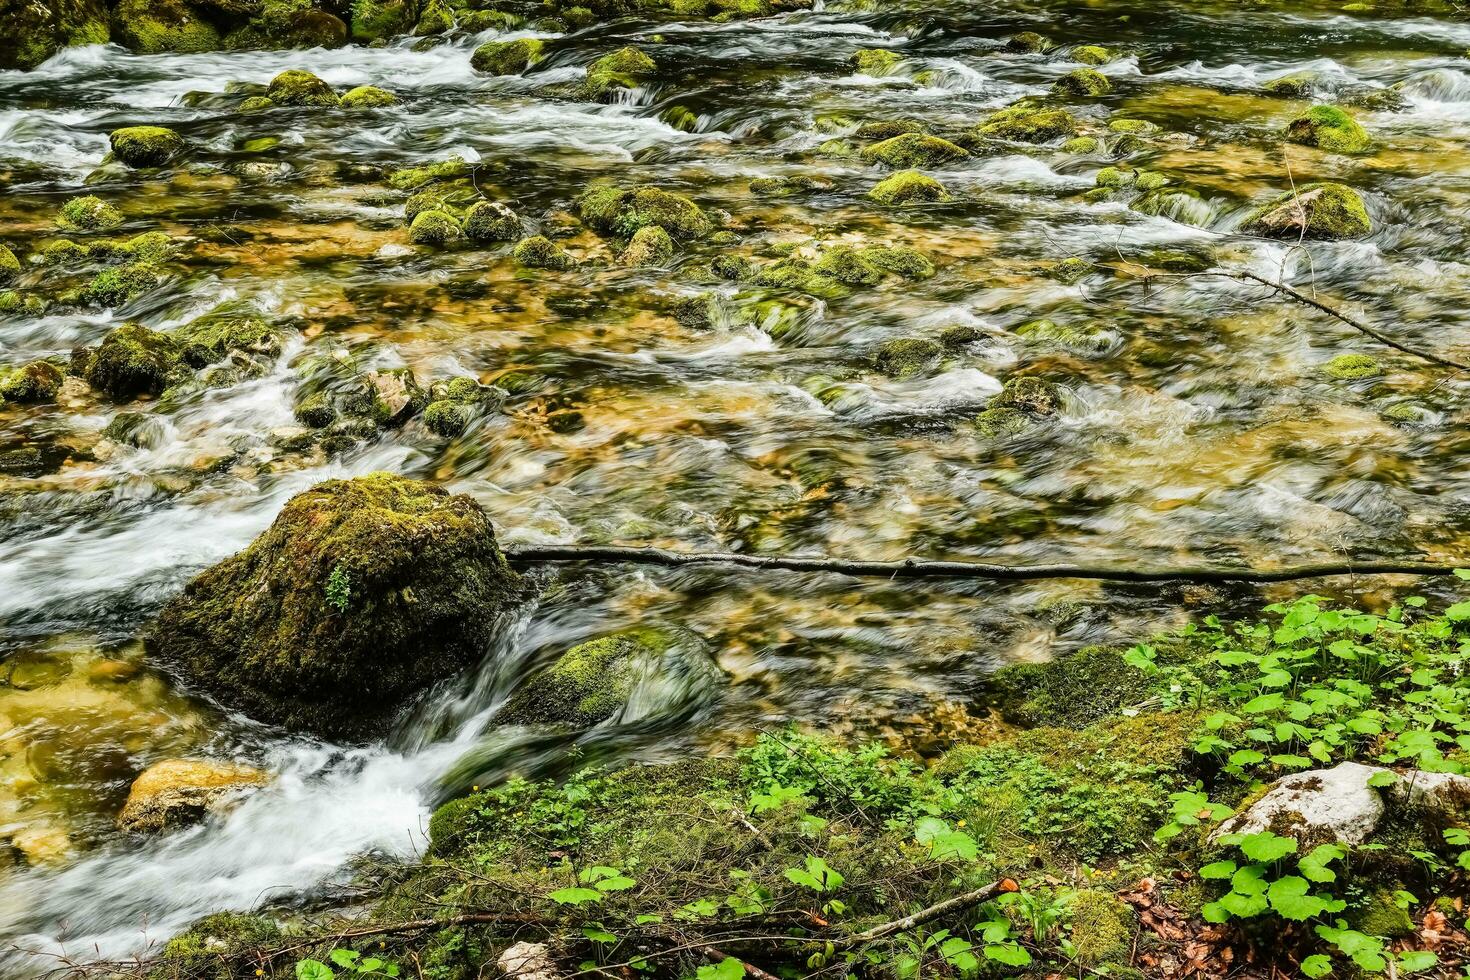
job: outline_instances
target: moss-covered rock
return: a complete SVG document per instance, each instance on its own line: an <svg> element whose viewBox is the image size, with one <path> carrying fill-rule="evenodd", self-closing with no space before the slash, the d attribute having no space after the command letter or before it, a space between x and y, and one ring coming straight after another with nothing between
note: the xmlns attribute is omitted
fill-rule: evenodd
<svg viewBox="0 0 1470 980"><path fill-rule="evenodd" d="M986 408L975 417L973 424L977 433L983 438L990 439L1017 434L1031 427L1036 422L1033 418L1020 410L1008 407Z"/></svg>
<svg viewBox="0 0 1470 980"><path fill-rule="evenodd" d="M867 197L881 204L892 205L948 201L950 196L940 182L916 170L899 171L870 188Z"/></svg>
<svg viewBox="0 0 1470 980"><path fill-rule="evenodd" d="M1332 358L1326 365L1324 370L1331 377L1342 380L1359 380L1378 376L1383 373L1382 368L1375 358L1364 354L1343 354Z"/></svg>
<svg viewBox="0 0 1470 980"><path fill-rule="evenodd" d="M1255 213L1246 223L1246 230L1252 233L1278 238L1343 239L1363 237L1371 233L1372 224L1361 196L1351 188L1339 183L1306 183L1293 192L1287 192Z"/></svg>
<svg viewBox="0 0 1470 980"><path fill-rule="evenodd" d="M0 398L16 403L34 403L52 400L59 391L64 380L64 374L61 369L46 361L36 359L0 377Z"/></svg>
<svg viewBox="0 0 1470 980"><path fill-rule="evenodd" d="M461 225L454 215L445 210L431 209L418 213L411 223L409 233L410 240L417 244L440 246L460 238L462 234Z"/></svg>
<svg viewBox="0 0 1470 980"><path fill-rule="evenodd" d="M120 0L112 10L112 38L132 50L144 54L171 52L189 53L217 50L222 46L223 38L213 22L185 0Z"/></svg>
<svg viewBox="0 0 1470 980"><path fill-rule="evenodd" d="M276 103L268 97L261 95L250 96L240 102L238 110L242 112L254 112L274 108L276 107Z"/></svg>
<svg viewBox="0 0 1470 980"><path fill-rule="evenodd" d="M107 239L95 241L84 249L88 258L127 263L139 262L156 264L174 257L180 249L178 243L165 233L156 231L142 233L126 240Z"/></svg>
<svg viewBox="0 0 1470 980"><path fill-rule="evenodd" d="M89 195L68 200L60 210L56 223L59 228L68 231L80 231L109 230L123 223L123 216L115 207L97 197Z"/></svg>
<svg viewBox="0 0 1470 980"><path fill-rule="evenodd" d="M647 187L632 191L610 186L599 186L587 190L578 201L579 216L586 224L599 232L630 238L642 227L659 226L676 239L689 240L703 237L713 229L715 223L689 198L654 187Z"/></svg>
<svg viewBox="0 0 1470 980"><path fill-rule="evenodd" d="M1090 155L1100 153L1103 147L1102 142L1095 136L1078 136L1068 140L1060 147L1061 152L1077 155Z"/></svg>
<svg viewBox="0 0 1470 980"><path fill-rule="evenodd" d="M223 306L192 321L174 332L173 338L183 346L182 355L191 366L200 367L226 357L233 352L274 357L278 356L282 349L282 338L280 330L253 311Z"/></svg>
<svg viewBox="0 0 1470 980"><path fill-rule="evenodd" d="M861 49L852 55L848 63L854 73L877 77L895 74L903 59L897 52L885 49Z"/></svg>
<svg viewBox="0 0 1470 980"><path fill-rule="evenodd" d="M12 2L0 7L0 23L8 42L0 46L0 69L31 69L41 64L62 49L69 46L107 43L111 36L107 6L102 0L50 0L44 3Z"/></svg>
<svg viewBox="0 0 1470 980"><path fill-rule="evenodd" d="M129 166L139 168L164 166L185 150L185 140L172 129L156 126L133 126L112 131L109 138L113 155Z"/></svg>
<svg viewBox="0 0 1470 980"><path fill-rule="evenodd" d="M4 245L0 245L0 286L10 285L18 279L21 273L21 264L11 249Z"/></svg>
<svg viewBox="0 0 1470 980"><path fill-rule="evenodd" d="M399 100L394 94L384 89L369 85L362 85L349 90L341 96L340 104L343 109L363 109L380 108L395 105Z"/></svg>
<svg viewBox="0 0 1470 980"><path fill-rule="evenodd" d="M463 224L464 233L470 240L478 242L501 242L518 240L524 232L523 222L513 210L499 202L487 201L478 201L466 211Z"/></svg>
<svg viewBox="0 0 1470 980"><path fill-rule="evenodd" d="M749 183L751 194L763 197L785 197L803 193L832 190L835 185L829 178L813 175L794 175L756 178Z"/></svg>
<svg viewBox="0 0 1470 980"><path fill-rule="evenodd" d="M163 282L156 267L150 263L137 263L104 269L96 274L79 292L78 297L83 304L111 307L122 306L141 295L158 287Z"/></svg>
<svg viewBox="0 0 1470 980"><path fill-rule="evenodd" d="M268 782L269 776L261 770L246 766L195 759L172 759L156 763L142 772L132 783L126 802L117 819L119 829L135 833L154 833L199 822L209 813L218 811L247 792Z"/></svg>
<svg viewBox="0 0 1470 980"><path fill-rule="evenodd" d="M1052 416L1060 407L1062 399L1060 389L1052 383L1036 377L1024 376L1009 378L1004 384L1001 392L994 396L988 404L988 408L1012 408L1034 417Z"/></svg>
<svg viewBox="0 0 1470 980"><path fill-rule="evenodd" d="M1371 145L1372 141L1368 133L1352 116L1335 106L1317 105L1292 120L1286 128L1286 137L1293 142L1339 153L1358 153L1366 151Z"/></svg>
<svg viewBox="0 0 1470 980"><path fill-rule="evenodd" d="M73 373L78 374L92 386L118 401L125 401L144 394L157 395L171 384L187 376L187 371L181 364L182 348L170 335L157 332L135 323L129 323L111 330L97 349L81 349L73 352Z"/></svg>
<svg viewBox="0 0 1470 980"><path fill-rule="evenodd" d="M932 260L922 252L909 247L880 245L863 247L857 251L857 256L867 264L885 272L909 279L921 280L933 277L937 270Z"/></svg>
<svg viewBox="0 0 1470 980"><path fill-rule="evenodd" d="M1110 50L1102 46L1096 45L1082 45L1072 49L1070 56L1071 60L1090 66L1096 66L1105 64L1113 60L1114 56Z"/></svg>
<svg viewBox="0 0 1470 980"><path fill-rule="evenodd" d="M987 700L991 700L1006 720L1026 726L1045 725L1080 728L1109 716L1148 697L1151 689L1147 675L1125 661L1121 651L1100 647L1088 647L1053 662L1017 664L1003 668L990 676Z"/></svg>
<svg viewBox="0 0 1470 980"><path fill-rule="evenodd" d="M244 26L237 27L225 36L223 44L228 49L253 49L278 50L341 47L348 39L348 27L336 14L315 6L315 0L261 0L253 9L254 14Z"/></svg>
<svg viewBox="0 0 1470 980"><path fill-rule="evenodd" d="M894 168L905 169L935 166L965 158L970 154L957 145L941 138L915 133L905 133L866 147L859 155L867 163L881 163Z"/></svg>
<svg viewBox="0 0 1470 980"><path fill-rule="evenodd" d="M632 237L628 245L619 256L619 262L627 267L664 265L671 261L675 252L674 241L661 226L651 225L639 229Z"/></svg>
<svg viewBox="0 0 1470 980"><path fill-rule="evenodd" d="M507 41L490 41L477 47L471 57L471 67L482 73L495 76L516 75L523 73L543 56L544 42L533 37Z"/></svg>
<svg viewBox="0 0 1470 980"><path fill-rule="evenodd" d="M938 342L924 338L898 338L884 342L879 346L874 356L874 365L877 370L889 376L902 379L916 375L934 366L943 355L943 348Z"/></svg>
<svg viewBox="0 0 1470 980"><path fill-rule="evenodd" d="M454 9L445 0L428 0L422 5L420 14L412 33L417 36L435 36L444 34L454 29L455 25Z"/></svg>
<svg viewBox="0 0 1470 980"><path fill-rule="evenodd" d="M865 122L852 134L856 139L876 142L890 139L905 134L923 134L928 130L922 121L914 119L897 119L893 120L877 120Z"/></svg>
<svg viewBox="0 0 1470 980"><path fill-rule="evenodd" d="M658 67L654 59L636 47L626 46L619 50L603 56L590 63L587 68L586 87L589 95L596 96L613 89L626 89L638 87L642 81L656 74Z"/></svg>
<svg viewBox="0 0 1470 980"><path fill-rule="evenodd" d="M1016 34L1007 39L1005 45L1006 50L1017 53L1043 53L1053 48L1054 44L1049 38L1036 32L1024 31Z"/></svg>
<svg viewBox="0 0 1470 980"><path fill-rule="evenodd" d="M503 614L518 597L518 580L500 553L490 521L473 499L391 474L381 473L355 479L329 481L291 499L269 529L245 550L199 575L165 608L147 633L150 653L183 667L197 684L261 720L332 737L363 737L373 733L417 691L481 660L495 635Z"/></svg>
<svg viewBox="0 0 1470 980"><path fill-rule="evenodd" d="M387 183L396 190L414 190L438 182L455 180L469 176L472 168L462 157L452 156L441 161L419 166L396 169L388 174Z"/></svg>
<svg viewBox="0 0 1470 980"><path fill-rule="evenodd" d="M517 243L512 251L513 258L520 265L527 268L566 270L576 265L576 259L560 246L544 236L537 235L523 239Z"/></svg>
<svg viewBox="0 0 1470 980"><path fill-rule="evenodd" d="M289 69L275 76L269 84L266 95L275 105L286 106L338 107L341 100L330 86L312 73L303 70Z"/></svg>
<svg viewBox="0 0 1470 980"><path fill-rule="evenodd" d="M620 632L576 645L561 655L551 667L536 675L513 694L495 718L505 724L555 724L586 728L623 714L639 687L665 688L651 693L675 704L709 692L723 677L702 640L688 631L665 628L646 628Z"/></svg>
<svg viewBox="0 0 1470 980"><path fill-rule="evenodd" d="M1080 97L1094 97L1103 95L1112 91L1112 85L1106 76L1092 68L1078 68L1069 72L1054 83L1053 91L1060 95Z"/></svg>
<svg viewBox="0 0 1470 980"><path fill-rule="evenodd" d="M1266 82L1262 87L1262 91L1267 94L1283 98L1308 98L1312 93L1314 84L1318 76L1316 72L1297 72Z"/></svg>
<svg viewBox="0 0 1470 980"><path fill-rule="evenodd" d="M981 137L1028 143L1041 143L1072 135L1077 129L1076 119L1064 109L1049 107L1028 103L1020 103L997 111L975 130Z"/></svg>
<svg viewBox="0 0 1470 980"><path fill-rule="evenodd" d="M369 44L407 33L417 22L419 15L419 3L415 0L353 0L350 11L351 39L362 44Z"/></svg>

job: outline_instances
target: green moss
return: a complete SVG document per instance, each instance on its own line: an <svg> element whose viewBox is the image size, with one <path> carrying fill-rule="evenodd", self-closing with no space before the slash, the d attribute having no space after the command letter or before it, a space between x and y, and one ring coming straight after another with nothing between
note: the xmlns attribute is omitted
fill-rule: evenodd
<svg viewBox="0 0 1470 980"><path fill-rule="evenodd" d="M151 54L170 52L186 53L219 50L223 40L218 30L184 0L122 0L112 9L113 39L138 53Z"/></svg>
<svg viewBox="0 0 1470 980"><path fill-rule="evenodd" d="M915 133L905 133L882 141L862 150L860 156L865 162L886 164L891 167L906 169L920 167L931 167L969 157L968 152L955 144L941 138Z"/></svg>
<svg viewBox="0 0 1470 980"><path fill-rule="evenodd" d="M264 355L274 357L281 353L282 338L279 330L255 313L224 306L194 320L174 332L173 337L185 347L185 355L195 367L218 360L233 352Z"/></svg>
<svg viewBox="0 0 1470 980"><path fill-rule="evenodd" d="M1111 119L1108 124L1108 130L1117 133L1139 135L1149 135L1159 132L1160 128L1158 125L1146 120L1133 118Z"/></svg>
<svg viewBox="0 0 1470 980"><path fill-rule="evenodd" d="M93 257L101 256L111 260L118 260L131 262L159 263L174 257L179 250L178 244L166 233L154 231L143 233L121 242L111 241L94 242L89 251Z"/></svg>
<svg viewBox="0 0 1470 980"><path fill-rule="evenodd" d="M1053 415L1061 406L1061 391L1057 386L1043 379L1029 376L1007 378L1000 392L991 399L988 408L1013 408L1038 417Z"/></svg>
<svg viewBox="0 0 1470 980"><path fill-rule="evenodd" d="M1066 284L1072 284L1077 282L1094 272L1092 263L1079 257L1074 256L1063 260L1050 270L1051 277Z"/></svg>
<svg viewBox="0 0 1470 980"><path fill-rule="evenodd" d="M1005 108L993 114L976 129L979 136L1016 142L1041 143L1071 135L1076 131L1077 123L1074 117L1064 109L1045 107L1027 103L1022 103Z"/></svg>
<svg viewBox="0 0 1470 980"><path fill-rule="evenodd" d="M900 379L914 376L934 366L943 355L943 348L938 342L923 338L900 338L884 342L878 348L874 357L874 365L880 372Z"/></svg>
<svg viewBox="0 0 1470 980"><path fill-rule="evenodd" d="M91 195L69 200L62 206L56 223L62 230L75 231L110 230L123 223L123 217L116 208L96 197Z"/></svg>
<svg viewBox="0 0 1470 980"><path fill-rule="evenodd" d="M443 210L432 209L423 211L416 215L411 224L409 234L410 240L416 244L443 245L460 238L462 234L460 223L452 214Z"/></svg>
<svg viewBox="0 0 1470 980"><path fill-rule="evenodd" d="M490 41L477 47L471 57L471 65L476 71L493 76L520 75L543 56L544 42L539 39L524 38L510 41Z"/></svg>
<svg viewBox="0 0 1470 980"><path fill-rule="evenodd" d="M1368 133L1356 120L1336 106L1317 105L1291 121L1286 128L1286 136L1291 141L1333 152L1348 153L1362 153L1371 146L1371 139Z"/></svg>
<svg viewBox="0 0 1470 980"><path fill-rule="evenodd" d="M314 392L303 397L295 406L293 411L295 418L303 424L313 428L326 428L336 420L337 414L328 393L322 392Z"/></svg>
<svg viewBox="0 0 1470 980"><path fill-rule="evenodd" d="M228 968L224 966L226 956L253 947L271 944L282 939L281 929L274 921L263 916L229 912L209 915L195 922L186 930L167 942L162 951L163 967L159 975L174 975L171 971L182 969L189 976L216 978L229 977Z"/></svg>
<svg viewBox="0 0 1470 980"><path fill-rule="evenodd" d="M830 277L817 273L810 263L799 259L785 259L759 269L751 279L757 285L775 289L792 290L827 299L836 299L848 294L847 287Z"/></svg>
<svg viewBox="0 0 1470 980"><path fill-rule="evenodd" d="M184 140L174 130L156 126L135 126L114 130L109 137L113 155L127 165L138 168L164 166L185 150Z"/></svg>
<svg viewBox="0 0 1470 980"><path fill-rule="evenodd" d="M349 33L346 24L337 16L314 6L314 0L261 0L249 22L233 30L224 38L224 46L233 49L251 49L280 50L314 48L336 48L345 44Z"/></svg>
<svg viewBox="0 0 1470 980"><path fill-rule="evenodd" d="M155 266L148 263L138 263L101 270L81 291L78 298L83 303L108 307L115 307L123 305L135 298L158 287L162 281Z"/></svg>
<svg viewBox="0 0 1470 980"><path fill-rule="evenodd" d="M262 95L248 97L242 101L237 108L243 112L251 112L274 108L277 104L271 99Z"/></svg>
<svg viewBox="0 0 1470 980"><path fill-rule="evenodd" d="M920 280L931 278L936 274L936 268L933 262L924 254L916 249L899 246L867 246L858 250L857 255L863 262L880 270L909 279Z"/></svg>
<svg viewBox="0 0 1470 980"><path fill-rule="evenodd" d="M1100 169L1096 175L1095 182L1096 186L1115 189L1130 186L1137 180L1139 171L1131 168L1113 166L1109 166Z"/></svg>
<svg viewBox="0 0 1470 980"><path fill-rule="evenodd" d="M459 401L445 398L430 402L423 414L424 425L432 432L443 437L451 438L462 434L468 426L474 414L471 407Z"/></svg>
<svg viewBox="0 0 1470 980"><path fill-rule="evenodd" d="M528 268L566 270L576 266L576 260L560 246L543 236L538 235L521 240L515 246L511 254L519 265Z"/></svg>
<svg viewBox="0 0 1470 980"><path fill-rule="evenodd" d="M437 36L451 31L455 26L454 11L445 0L428 0L422 5L421 13L412 32L417 36Z"/></svg>
<svg viewBox="0 0 1470 980"><path fill-rule="evenodd" d="M825 178L806 175L755 178L748 186L752 194L764 197L784 197L807 192L831 190L833 183Z"/></svg>
<svg viewBox="0 0 1470 980"><path fill-rule="evenodd" d="M466 236L474 242L493 242L516 241L523 233L523 223L518 215L508 207L497 202L487 201L478 201L465 212L463 226Z"/></svg>
<svg viewBox="0 0 1470 980"><path fill-rule="evenodd" d="M19 403L32 403L49 401L55 398L64 380L64 373L54 365L45 361L37 360L26 364L4 376L0 384L0 395L6 400Z"/></svg>
<svg viewBox="0 0 1470 980"><path fill-rule="evenodd" d="M1282 238L1341 239L1362 237L1371 233L1372 224L1361 196L1351 188L1339 183L1324 182L1301 185L1295 192L1287 192L1255 213L1245 224L1253 233Z"/></svg>
<svg viewBox="0 0 1470 980"><path fill-rule="evenodd" d="M675 250L674 241L661 226L651 225L639 229L632 237L628 245L619 256L619 262L624 265L635 266L664 265L673 259Z"/></svg>
<svg viewBox="0 0 1470 980"><path fill-rule="evenodd" d="M21 265L11 249L4 245L0 245L0 286L8 285L14 282L19 278L21 271Z"/></svg>
<svg viewBox="0 0 1470 980"><path fill-rule="evenodd" d="M1312 93L1313 84L1317 77L1316 72L1298 72L1269 81L1262 86L1262 91L1271 95L1286 98L1308 98Z"/></svg>
<svg viewBox="0 0 1470 980"><path fill-rule="evenodd" d="M1060 147L1061 151L1069 154L1080 155L1088 155L1097 154L1102 148L1102 143L1094 136L1079 136L1068 140Z"/></svg>
<svg viewBox="0 0 1470 980"><path fill-rule="evenodd" d="M988 408L977 415L973 423L977 431L982 437L991 438L1016 434L1032 426L1035 422L1029 415L1017 409L1006 407Z"/></svg>
<svg viewBox="0 0 1470 980"><path fill-rule="evenodd" d="M1102 647L1088 647L1050 663L1010 665L994 673L989 682L991 700L1006 720L1026 726L1047 724L1081 728L1115 714L1121 709L1147 698L1150 692L1148 678L1141 671L1125 662L1120 651Z"/></svg>
<svg viewBox="0 0 1470 980"><path fill-rule="evenodd" d="M950 196L938 181L918 171L909 170L898 172L886 178L870 189L867 196L880 204L891 205L948 201Z"/></svg>
<svg viewBox="0 0 1470 980"><path fill-rule="evenodd" d="M812 268L814 272L848 286L874 286L883 278L883 271L870 263L855 250L847 246L836 246L824 250Z"/></svg>
<svg viewBox="0 0 1470 980"><path fill-rule="evenodd" d="M291 69L279 73L269 84L266 95L275 105L288 106L338 107L342 101L330 86L312 73L300 70Z"/></svg>
<svg viewBox="0 0 1470 980"><path fill-rule="evenodd" d="M408 32L416 22L418 5L414 0L353 0L350 13L351 37L358 43L367 44Z"/></svg>
<svg viewBox="0 0 1470 980"><path fill-rule="evenodd" d="M340 102L341 107L345 109L366 109L386 107L397 104L399 100L394 94L383 89L368 84L351 89L342 95Z"/></svg>
<svg viewBox="0 0 1470 980"><path fill-rule="evenodd" d="M269 529L243 551L200 574L165 608L147 634L150 654L183 667L194 681L257 719L334 737L358 737L377 731L413 693L480 660L492 642L499 619L518 595L518 581L501 556L490 521L476 502L422 482L379 472L357 479L328 481L290 499ZM324 584L338 567L351 583L351 607L345 613L329 603Z"/></svg>
<svg viewBox="0 0 1470 980"><path fill-rule="evenodd" d="M1361 354L1343 354L1335 357L1326 364L1325 371L1331 377L1343 380L1356 380L1379 376L1383 373L1378 361L1369 355Z"/></svg>
<svg viewBox="0 0 1470 980"><path fill-rule="evenodd" d="M1050 39L1038 33L1030 31L1023 31L1007 39L1005 46L1007 50L1019 53L1043 53L1055 46Z"/></svg>
<svg viewBox="0 0 1470 980"><path fill-rule="evenodd" d="M853 54L849 60L849 66L855 73L878 77L894 74L904 59L896 52L885 49L861 49Z"/></svg>
<svg viewBox="0 0 1470 980"><path fill-rule="evenodd" d="M901 119L899 120L879 120L862 123L852 135L857 139L868 141L881 141L905 134L922 134L926 132L926 127L921 121L913 119Z"/></svg>
<svg viewBox="0 0 1470 980"><path fill-rule="evenodd" d="M396 190L413 190L435 182L454 180L468 176L471 171L469 164L459 157L454 156L439 162L416 167L396 169L387 176L387 183Z"/></svg>
<svg viewBox="0 0 1470 980"><path fill-rule="evenodd" d="M48 243L41 248L39 255L43 263L47 265L71 265L85 260L91 255L88 247L77 243L69 239L60 239ZM16 265L17 273L20 267Z"/></svg>
<svg viewBox="0 0 1470 980"><path fill-rule="evenodd" d="M1076 949L1076 958L1079 965L1088 969L1113 964L1128 964L1136 926L1131 907L1110 893L1089 889L1078 892L1071 905L1071 939Z"/></svg>
<svg viewBox="0 0 1470 980"><path fill-rule="evenodd" d="M1408 911L1396 903L1392 893L1381 889L1369 896L1361 906L1353 912L1349 920L1353 928L1367 935L1396 939L1411 936L1417 932L1417 928Z"/></svg>
<svg viewBox="0 0 1470 980"><path fill-rule="evenodd" d="M578 201L579 215L587 225L602 233L631 238L639 229L649 226L660 226L675 239L686 240L703 237L714 228L712 220L689 198L656 188L643 188L633 192L605 185L587 190Z"/></svg>
<svg viewBox="0 0 1470 980"><path fill-rule="evenodd" d="M97 349L80 351L73 354L73 372L79 374L93 387L120 402L145 394L157 395L171 384L183 379L188 373L181 363L182 348L171 336L154 331L135 323L127 323L109 332Z"/></svg>
<svg viewBox="0 0 1470 980"><path fill-rule="evenodd" d="M1113 60L1114 56L1110 50L1102 46L1096 45L1082 45L1072 49L1070 56L1071 60L1087 65L1096 66L1105 64Z"/></svg>
<svg viewBox="0 0 1470 980"><path fill-rule="evenodd" d="M586 88L590 98L612 89L625 89L638 87L641 81L657 73L657 63L638 48L627 46L595 60L587 67Z"/></svg>
<svg viewBox="0 0 1470 980"><path fill-rule="evenodd" d="M1059 94L1080 97L1094 97L1103 95L1112 91L1112 86L1106 76L1092 68L1078 68L1069 72L1054 83L1053 91Z"/></svg>

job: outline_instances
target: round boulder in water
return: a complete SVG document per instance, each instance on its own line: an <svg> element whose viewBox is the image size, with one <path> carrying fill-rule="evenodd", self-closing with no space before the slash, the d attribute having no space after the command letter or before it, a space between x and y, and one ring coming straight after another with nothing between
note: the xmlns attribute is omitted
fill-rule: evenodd
<svg viewBox="0 0 1470 980"><path fill-rule="evenodd" d="M139 775L132 785L124 807L118 817L118 826L125 831L149 833L199 822L208 813L220 809L245 793L266 783L269 778L266 773L248 766L194 759L171 759L154 764Z"/></svg>
<svg viewBox="0 0 1470 980"><path fill-rule="evenodd" d="M257 719L334 738L365 738L379 731L410 695L478 661L489 647L504 612L519 598L519 579L500 553L489 518L472 498L391 474L378 473L360 478L325 482L291 499L269 529L243 551L198 575L162 612L147 636L150 653L181 665L196 683Z"/></svg>
<svg viewBox="0 0 1470 980"><path fill-rule="evenodd" d="M116 130L111 133L109 139L114 156L128 166L138 168L162 167L184 151L186 141L172 129L156 126L133 126Z"/></svg>

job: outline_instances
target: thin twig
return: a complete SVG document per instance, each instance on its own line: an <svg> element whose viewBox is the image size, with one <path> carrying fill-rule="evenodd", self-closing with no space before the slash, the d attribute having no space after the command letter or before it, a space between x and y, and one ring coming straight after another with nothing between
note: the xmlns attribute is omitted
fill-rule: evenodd
<svg viewBox="0 0 1470 980"><path fill-rule="evenodd" d="M718 962L728 959L733 959L744 968L746 976L761 980L779 980L774 975L738 957L733 957L713 947L705 947L702 952L708 958Z"/></svg>
<svg viewBox="0 0 1470 980"><path fill-rule="evenodd" d="M858 945L880 939L897 932L905 931L953 912L973 907L1004 893L1018 891L1018 885L1013 879L1005 878L966 893L951 898L905 917L885 923L842 940L842 945Z"/></svg>

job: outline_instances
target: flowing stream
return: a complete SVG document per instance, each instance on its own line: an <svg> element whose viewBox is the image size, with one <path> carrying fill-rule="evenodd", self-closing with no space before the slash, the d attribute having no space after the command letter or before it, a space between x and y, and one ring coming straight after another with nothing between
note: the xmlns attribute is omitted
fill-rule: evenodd
<svg viewBox="0 0 1470 980"><path fill-rule="evenodd" d="M56 403L0 406L0 844L0 938L21 950L88 957L144 953L203 913L307 898L347 877L358 854L411 859L421 851L431 805L470 784L601 760L654 760L733 749L761 728L797 722L926 751L963 732L990 670L1093 643L1136 640L1196 612L1239 613L1275 591L1088 583L892 583L714 569L540 570L538 596L472 675L451 679L405 713L385 743L347 748L284 734L223 711L140 651L140 629L195 571L244 547L295 493L325 478L388 470L433 480L483 503L505 542L600 542L891 559L911 554L1007 561L1283 563L1347 555L1460 559L1470 553L1470 475L1461 458L1470 379L1383 348L1331 318L1239 282L1199 277L1144 283L1137 272L1229 266L1285 278L1416 346L1462 357L1470 344L1470 22L1300 4L936 2L910 8L854 4L729 23L622 20L558 38L552 58L524 77L481 76L468 63L476 44L529 31L331 50L138 56L112 46L69 49L31 73L0 72L0 237L25 259L56 237L56 209L84 192L116 204L130 235L158 229L192 244L161 287L107 312L0 313L0 365L61 356L130 319L171 330L228 301L288 325L286 350L260 375L167 404L117 405L68 387ZM917 119L932 127L969 125L1079 67L1065 52L1084 42L1109 46L1112 94L1068 105L1087 127L1130 118L1155 123L1128 159L1198 192L1192 205L1150 217L1117 200L1083 199L1110 156L1009 143L930 170L955 198L947 204L885 210L864 197L883 171L817 150L861 121ZM618 719L575 737L495 728L487 719L529 669L581 640L647 621L677 624L705 636L730 681L690 709L679 691L648 689ZM423 381L469 374L509 392L505 407L448 440L414 422L330 455L291 440L302 365L327 355L413 369ZM570 272L518 269L508 247L413 247L385 171L455 155L474 165L479 190L508 204L584 261ZM627 269L613 262L617 245L575 225L575 199L594 179L672 189L727 217L734 240L686 245L667 269ZM822 298L710 280L701 270L724 253L779 256L817 243L905 244L933 257L938 275ZM152 762L181 755L243 760L276 774L270 786L201 826L146 840L120 835L113 822L132 779ZM1375 230L1362 240L1291 245L1237 234L1248 210L1297 183L1330 177L1363 193ZM1314 102L1346 101L1376 142L1353 157L1283 143L1283 126L1309 103L1263 94L1265 83L1310 71ZM370 83L396 92L400 104L359 114L313 108L241 113L237 102L286 68L309 68L339 91ZM983 437L971 421L1008 376L1043 375L1065 391L1058 417L1016 434ZM111 129L136 123L173 126L194 146L187 165L140 173L103 162ZM628 43L652 53L665 71L607 104L567 96L590 60ZM906 378L874 369L879 344L969 326L973 340ZM831 187L785 197L751 192L752 178L823 175ZM711 327L684 327L668 311L702 289L719 297ZM149 413L150 437L130 446L102 437L117 411ZM1327 362L1349 352L1373 354L1383 371L1356 381L1329 376ZM855 75L847 59L867 47L902 55L894 75ZM1059 45L1048 55L1011 53L1002 42L1021 29L1044 32ZM1106 267L1069 283L1053 271L1072 256ZM1060 325L1051 336L1015 332L1040 317ZM1382 581L1322 585L1371 593Z"/></svg>

